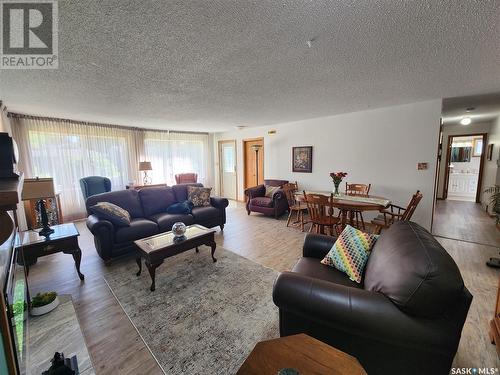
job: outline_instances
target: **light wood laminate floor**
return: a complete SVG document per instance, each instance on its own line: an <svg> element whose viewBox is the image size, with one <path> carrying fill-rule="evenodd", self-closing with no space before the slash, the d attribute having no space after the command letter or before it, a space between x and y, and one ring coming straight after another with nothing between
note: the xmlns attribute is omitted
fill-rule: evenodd
<svg viewBox="0 0 500 375"><path fill-rule="evenodd" d="M39 259L38 263L30 269L29 279L31 292L55 290L59 293L72 294L76 310L93 363L96 374L161 374L162 372L150 352L110 291L103 278L109 270L98 256L95 250L92 236L85 226L85 222L77 222L81 235L79 241L83 253L81 269L85 276L85 282L81 283L75 271L72 257L68 255L56 254ZM483 263L488 256L496 256L496 248L440 238L439 240L455 259L460 268L467 286L475 297L463 333L461 344L455 361L457 366L466 367L500 367L494 348L489 342L487 331L489 320L493 313L499 270L487 268ZM304 234L295 228L285 228L286 216L279 220L257 214L247 215L242 203L232 203L227 212L227 222L224 233L216 233L216 240L218 245L278 271L289 270L301 255ZM131 259L122 259L114 262L127 262ZM169 267L167 260L162 267Z"/></svg>
<svg viewBox="0 0 500 375"><path fill-rule="evenodd" d="M479 203L453 200L437 200L433 228L433 234L445 237L482 244L500 247L500 231L497 230L495 224L495 218L490 217L481 206Z"/></svg>

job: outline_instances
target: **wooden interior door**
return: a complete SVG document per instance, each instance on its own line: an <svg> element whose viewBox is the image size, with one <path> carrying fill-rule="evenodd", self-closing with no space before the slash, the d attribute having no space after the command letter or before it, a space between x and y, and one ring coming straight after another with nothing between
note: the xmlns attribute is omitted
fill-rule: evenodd
<svg viewBox="0 0 500 375"><path fill-rule="evenodd" d="M262 137L257 139L248 139L243 141L244 159L244 188L252 187L264 183L264 141ZM255 146L261 146L256 153L254 145Z"/></svg>

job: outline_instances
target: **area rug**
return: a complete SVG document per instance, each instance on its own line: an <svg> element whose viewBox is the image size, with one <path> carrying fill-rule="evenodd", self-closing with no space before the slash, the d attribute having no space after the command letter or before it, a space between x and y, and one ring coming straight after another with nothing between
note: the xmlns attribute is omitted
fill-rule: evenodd
<svg viewBox="0 0 500 375"><path fill-rule="evenodd" d="M136 277L137 265L133 260L121 265L113 266L105 276L108 285L166 374L235 374L258 341L279 337L278 322L278 310L272 301L272 286L278 273L229 251L220 248L216 250L217 263L212 262L209 248L200 246L200 253L189 251L167 259L156 271L156 291L150 292L150 276L144 266L141 276Z"/></svg>

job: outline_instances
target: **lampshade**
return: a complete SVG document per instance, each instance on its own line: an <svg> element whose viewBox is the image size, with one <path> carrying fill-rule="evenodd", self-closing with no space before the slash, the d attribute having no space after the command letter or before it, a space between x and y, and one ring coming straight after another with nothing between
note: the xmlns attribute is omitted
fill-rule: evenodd
<svg viewBox="0 0 500 375"><path fill-rule="evenodd" d="M148 161L144 161L139 163L139 171L148 171L152 170L151 162Z"/></svg>
<svg viewBox="0 0 500 375"><path fill-rule="evenodd" d="M39 199L51 197L55 197L55 191L54 187L53 178L35 178L33 179L25 179L24 182L22 194L22 200Z"/></svg>

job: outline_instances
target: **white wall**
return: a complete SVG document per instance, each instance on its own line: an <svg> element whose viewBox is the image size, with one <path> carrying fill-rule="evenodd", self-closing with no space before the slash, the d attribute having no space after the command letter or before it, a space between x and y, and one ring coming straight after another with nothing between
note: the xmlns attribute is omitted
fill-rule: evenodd
<svg viewBox="0 0 500 375"><path fill-rule="evenodd" d="M492 160L490 162L486 159L484 168L483 177L483 183L482 190L500 183L500 170L498 167L497 162L500 158L500 117L497 117L496 121L492 122L488 137L488 144L493 144ZM482 200L483 206L488 206L488 211L491 212L490 195L483 193Z"/></svg>
<svg viewBox="0 0 500 375"><path fill-rule="evenodd" d="M440 165L437 198L443 198L443 193L445 181L446 157L446 153L448 145L448 137L451 135L464 135L482 133L490 133L491 127L492 126L491 122L483 122L479 123L475 123L468 126L456 125L447 125L443 126L442 151L442 157ZM483 186L485 186L486 181L484 173L483 176Z"/></svg>
<svg viewBox="0 0 500 375"><path fill-rule="evenodd" d="M388 197L396 204L406 205L413 193L418 189L422 191L424 196L414 216L414 220L430 229L432 211L441 107L441 99L405 105L286 123L265 127L257 127L216 134L215 140L237 139L238 187L238 198L243 201L243 163L242 140L255 137L264 137L264 178L276 178L297 181L301 189L332 190L333 184L329 176L329 172L342 171L350 173L345 181L372 184L371 194ZM291 154L293 146L313 146L313 173L292 173L291 168ZM418 162L428 162L428 170L418 171L416 167ZM269 129L276 129L277 133L271 136L267 135ZM218 169L215 162L216 174Z"/></svg>

